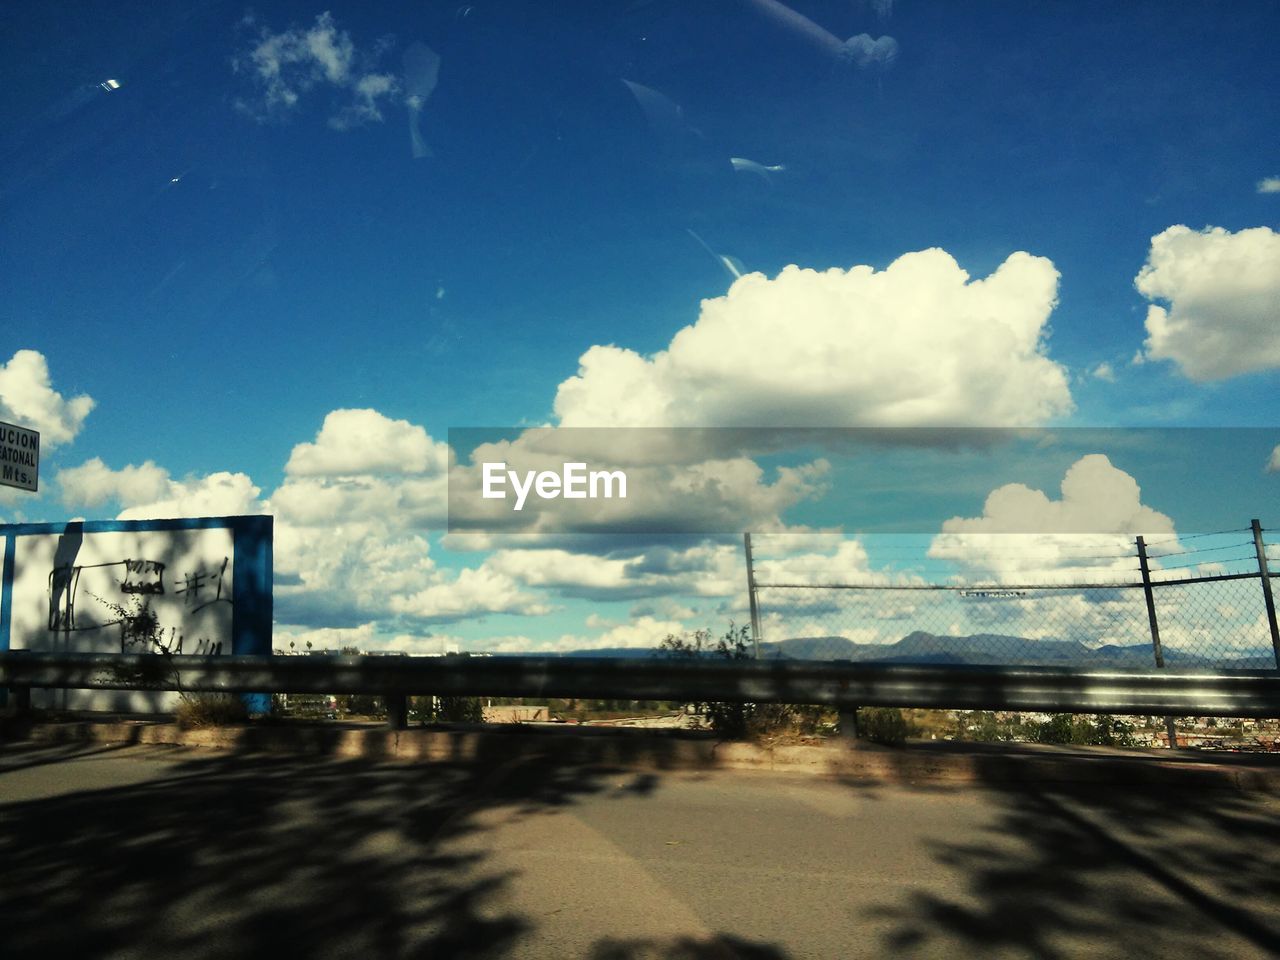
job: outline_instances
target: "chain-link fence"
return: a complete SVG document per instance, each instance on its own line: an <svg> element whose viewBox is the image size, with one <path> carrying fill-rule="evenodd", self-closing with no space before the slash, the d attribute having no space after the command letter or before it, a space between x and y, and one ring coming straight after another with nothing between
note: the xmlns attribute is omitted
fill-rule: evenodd
<svg viewBox="0 0 1280 960"><path fill-rule="evenodd" d="M761 657L998 665L1047 665L1149 668L1158 666L1269 670L1277 668L1275 613L1268 606L1264 584L1274 584L1277 549L1261 539L1261 527L1255 541L1253 529L1152 539L1148 545L1139 538L992 538L970 541L932 539L916 564L876 563L876 557L903 548L895 543L883 552L872 537L861 539L856 550L845 545L830 554L857 568L840 583L815 560L816 553L768 554L768 537L759 537L750 580L757 604ZM1053 565L1034 571L1049 556Z"/></svg>

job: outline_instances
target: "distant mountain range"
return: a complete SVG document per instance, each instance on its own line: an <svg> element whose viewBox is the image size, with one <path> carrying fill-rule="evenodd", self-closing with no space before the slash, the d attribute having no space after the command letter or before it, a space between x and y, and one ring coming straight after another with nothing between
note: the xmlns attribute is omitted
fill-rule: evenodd
<svg viewBox="0 0 1280 960"><path fill-rule="evenodd" d="M1147 643L1090 648L1077 641L1041 640L994 634L962 636L940 636L918 630L891 644L856 643L842 636L803 637L761 643L761 659L977 665L1022 665L1108 667L1142 669L1155 667L1151 644ZM1270 651L1241 651L1242 656L1230 659L1211 659L1165 647L1164 654L1166 666L1236 669L1275 669L1276 663ZM639 648L606 648L567 652L569 657L645 657L657 654L658 650Z"/></svg>

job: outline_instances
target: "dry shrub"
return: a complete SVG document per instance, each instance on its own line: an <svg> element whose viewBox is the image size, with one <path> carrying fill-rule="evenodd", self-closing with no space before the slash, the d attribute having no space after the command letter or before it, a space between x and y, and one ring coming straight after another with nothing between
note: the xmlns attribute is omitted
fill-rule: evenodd
<svg viewBox="0 0 1280 960"><path fill-rule="evenodd" d="M183 693L175 713L176 722L182 727L228 726L245 722L248 718L248 710L241 697L236 694L216 692Z"/></svg>

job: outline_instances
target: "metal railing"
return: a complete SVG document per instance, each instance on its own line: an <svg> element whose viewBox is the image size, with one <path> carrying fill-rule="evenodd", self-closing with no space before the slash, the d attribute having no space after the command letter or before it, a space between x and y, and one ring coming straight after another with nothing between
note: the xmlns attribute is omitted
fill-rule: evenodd
<svg viewBox="0 0 1280 960"><path fill-rule="evenodd" d="M1056 667L1005 667L833 662L671 659L659 657L615 659L536 657L337 657L133 655L13 651L0 653L0 685L16 692L18 705L28 702L31 687L192 692L374 694L385 698L392 727L405 726L408 695L609 698L613 699L823 704L847 710L860 706L876 706L1155 715L1280 716L1280 673L1275 671L1097 670Z"/></svg>
<svg viewBox="0 0 1280 960"><path fill-rule="evenodd" d="M753 639L759 656L861 660L903 660L1002 665L1048 665L1132 669L1148 666L1221 670L1280 668L1280 639L1272 587L1280 547L1264 540L1264 529L1256 518L1246 527L1212 533L1154 538L1095 537L991 535L922 547L869 541L891 565L850 575L793 565L786 556L761 561L763 538L746 539L748 593L751 603ZM928 560L956 563L964 573L929 572L922 565Z"/></svg>

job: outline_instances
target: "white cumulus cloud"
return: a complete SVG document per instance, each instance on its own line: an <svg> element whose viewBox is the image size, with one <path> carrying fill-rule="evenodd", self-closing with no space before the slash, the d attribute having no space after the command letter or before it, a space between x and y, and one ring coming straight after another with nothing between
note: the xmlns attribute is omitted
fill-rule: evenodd
<svg viewBox="0 0 1280 960"><path fill-rule="evenodd" d="M339 409L328 413L314 442L304 442L295 446L284 470L289 477L335 477L364 475L441 473L449 467L448 445L432 440L423 427L401 420L390 419L374 409Z"/></svg>
<svg viewBox="0 0 1280 960"><path fill-rule="evenodd" d="M704 301L698 321L678 332L667 349L648 358L617 345L595 345L582 355L578 374L559 385L554 408L562 426L812 426L1031 425L1072 410L1066 369L1046 356L1047 323L1057 300L1058 273L1049 259L1015 252L988 278L973 280L945 250L932 249L901 256L881 272L867 265L821 272L789 265L774 279L753 273L736 280L726 296Z"/></svg>
<svg viewBox="0 0 1280 960"><path fill-rule="evenodd" d="M1280 193L1280 177L1267 177L1257 182L1256 189L1259 194L1271 194Z"/></svg>
<svg viewBox="0 0 1280 960"><path fill-rule="evenodd" d="M45 355L34 350L17 350L6 363L0 365L0 420L40 431L42 449L48 450L73 441L96 402L88 396L83 395L68 399L53 388Z"/></svg>
<svg viewBox="0 0 1280 960"><path fill-rule="evenodd" d="M259 497L260 490L245 473L223 471L176 480L163 468L150 461L113 470L96 456L79 466L58 471L57 478L64 503L70 506L96 507L113 500L124 507L117 519L129 520L259 515L271 512Z"/></svg>
<svg viewBox="0 0 1280 960"><path fill-rule="evenodd" d="M271 505L277 514L300 526L324 526L339 522L364 521L393 517L397 526L408 529L430 529L445 526L447 505L447 477L442 474L434 477L367 477L287 479L271 496Z"/></svg>
<svg viewBox="0 0 1280 960"><path fill-rule="evenodd" d="M68 506L98 507L110 501L117 501L126 506L134 506L161 500L169 494L171 481L168 472L149 460L140 465L128 465L118 470L108 467L100 458L94 457L79 466L60 470L57 475L57 481L61 489L63 502Z"/></svg>
<svg viewBox="0 0 1280 960"><path fill-rule="evenodd" d="M223 471L179 481L169 479L160 497L149 502L128 507L119 514L119 519L129 520L256 515L268 512L258 497L260 490L246 474Z"/></svg>
<svg viewBox="0 0 1280 960"><path fill-rule="evenodd" d="M1162 554L1177 551L1172 518L1142 503L1140 487L1134 477L1113 465L1104 454L1090 454L1079 459L1065 472L1059 500L1018 482L1000 486L987 496L981 516L949 518L929 548L929 557L954 561L970 574L1020 577L1050 574L1063 579L1136 578L1135 534L1160 539Z"/></svg>
<svg viewBox="0 0 1280 960"><path fill-rule="evenodd" d="M1197 381L1220 380L1246 373L1280 368L1280 324L1276 324L1280 297L1280 234L1265 226L1232 232L1217 226L1197 231L1178 224L1153 237L1147 261L1135 279L1136 287L1147 299L1163 301L1169 305L1151 304L1146 315L1145 357L1172 360L1188 378Z"/></svg>

